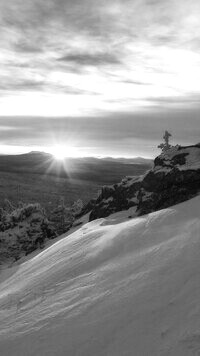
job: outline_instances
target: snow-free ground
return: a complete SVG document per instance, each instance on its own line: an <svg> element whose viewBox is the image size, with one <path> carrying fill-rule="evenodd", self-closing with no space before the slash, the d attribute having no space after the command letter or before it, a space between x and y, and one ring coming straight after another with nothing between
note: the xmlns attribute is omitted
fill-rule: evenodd
<svg viewBox="0 0 200 356"><path fill-rule="evenodd" d="M138 218L128 218L129 212L121 212L104 219L100 219L86 224L69 236L60 240L39 254L17 267L15 271L0 283L0 356L7 356L165 356L181 356L200 355L200 196L179 205Z"/></svg>

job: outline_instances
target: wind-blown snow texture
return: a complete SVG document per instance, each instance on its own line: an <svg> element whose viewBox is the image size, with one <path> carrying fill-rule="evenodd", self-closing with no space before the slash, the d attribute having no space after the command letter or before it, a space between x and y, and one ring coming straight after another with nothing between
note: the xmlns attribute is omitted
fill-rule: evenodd
<svg viewBox="0 0 200 356"><path fill-rule="evenodd" d="M5 356L97 356L162 356L166 355L181 356L200 355L200 280L199 276L200 266L199 252L200 248L200 196L182 204L141 217L133 219L127 219L128 212L121 212L104 219L95 220L50 247L20 266L11 276L0 284L0 355Z"/></svg>

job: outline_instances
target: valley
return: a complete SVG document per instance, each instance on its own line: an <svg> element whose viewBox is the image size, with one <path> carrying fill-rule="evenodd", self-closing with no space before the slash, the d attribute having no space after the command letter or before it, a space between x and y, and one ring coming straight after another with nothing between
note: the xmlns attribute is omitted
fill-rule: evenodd
<svg viewBox="0 0 200 356"><path fill-rule="evenodd" d="M80 198L85 204L91 199L96 197L102 186L117 183L126 175L139 175L144 173L151 166L149 161L140 163L133 163L133 160L128 160L122 161L118 160L110 161L109 159L85 158L77 158L67 159L63 162L55 161L51 155L34 151L33 153L15 156L0 156L0 205L6 199L10 200L15 204L20 201L27 203L32 203L39 202L48 212L52 209L64 198L65 204L69 205Z"/></svg>

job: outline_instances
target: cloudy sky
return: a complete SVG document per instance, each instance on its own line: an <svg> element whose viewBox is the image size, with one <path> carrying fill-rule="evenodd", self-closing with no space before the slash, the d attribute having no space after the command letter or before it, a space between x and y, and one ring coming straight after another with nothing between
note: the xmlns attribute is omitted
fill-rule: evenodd
<svg viewBox="0 0 200 356"><path fill-rule="evenodd" d="M71 154L84 155L154 156L159 151L155 148L161 140L163 129L172 130L174 143L188 144L200 142L200 0L29 0L0 0L0 152L23 152L33 149L49 150L56 145L66 146Z"/></svg>

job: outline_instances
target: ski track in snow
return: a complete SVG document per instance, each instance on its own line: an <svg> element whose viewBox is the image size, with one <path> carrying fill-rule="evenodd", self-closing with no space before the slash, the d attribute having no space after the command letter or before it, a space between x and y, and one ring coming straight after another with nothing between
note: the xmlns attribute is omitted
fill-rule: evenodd
<svg viewBox="0 0 200 356"><path fill-rule="evenodd" d="M14 273L0 283L0 356L7 356L146 356L183 356L200 355L200 280L199 276L200 266L200 196L182 204L138 218L128 219L128 211L115 214L105 219L99 219L86 224L69 236L60 240L53 245L19 266Z"/></svg>

